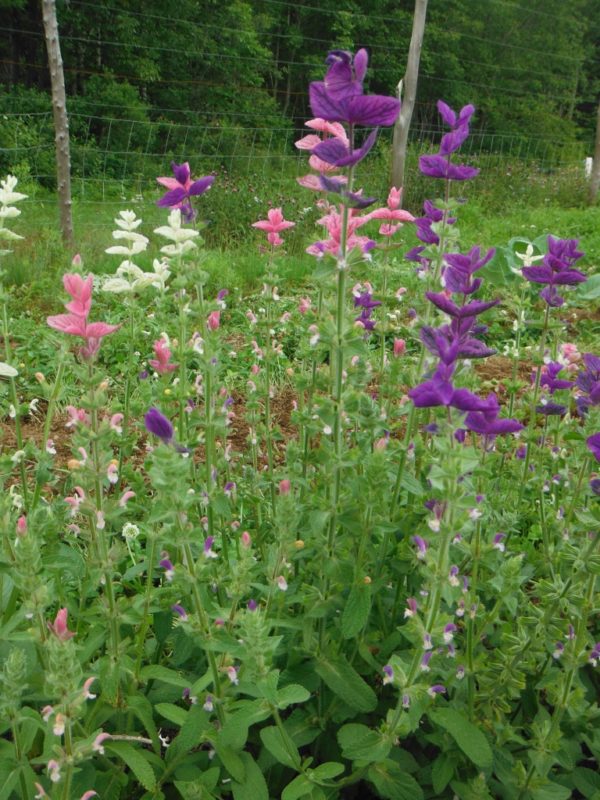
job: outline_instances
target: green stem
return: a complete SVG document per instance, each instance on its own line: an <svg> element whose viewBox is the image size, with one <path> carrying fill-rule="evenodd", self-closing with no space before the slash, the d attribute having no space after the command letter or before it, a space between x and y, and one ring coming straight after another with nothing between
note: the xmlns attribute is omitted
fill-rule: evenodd
<svg viewBox="0 0 600 800"><path fill-rule="evenodd" d="M10 376L9 381L10 394L11 402L15 410L15 435L17 447L19 451L23 450L23 440L20 416L19 402L15 378ZM3 332L5 356L6 363L10 364L11 358L11 353L9 341L10 334L7 307L6 302L3 302ZM21 487L25 510L27 511L29 507L29 492L28 492L26 471L24 459L22 457L19 462L19 470L21 482Z"/></svg>
<svg viewBox="0 0 600 800"><path fill-rule="evenodd" d="M50 434L51 426L53 421L56 404L60 391L64 369L64 362L61 353L61 358L58 368L54 385L49 399L44 426L41 444L41 448L45 448ZM36 474L36 482L30 509L32 512L36 507L41 493L42 483Z"/></svg>

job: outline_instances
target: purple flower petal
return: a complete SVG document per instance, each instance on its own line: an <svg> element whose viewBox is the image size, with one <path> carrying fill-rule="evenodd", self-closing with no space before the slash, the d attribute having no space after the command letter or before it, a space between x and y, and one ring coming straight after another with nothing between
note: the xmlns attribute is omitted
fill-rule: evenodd
<svg viewBox="0 0 600 800"><path fill-rule="evenodd" d="M145 415L144 420L147 431L158 437L164 442L168 444L172 442L174 433L173 427L169 420L156 408L152 407Z"/></svg>

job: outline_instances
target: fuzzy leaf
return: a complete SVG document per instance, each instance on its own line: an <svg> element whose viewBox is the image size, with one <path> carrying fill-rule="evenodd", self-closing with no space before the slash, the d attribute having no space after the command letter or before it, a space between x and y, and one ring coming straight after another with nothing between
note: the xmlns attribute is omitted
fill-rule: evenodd
<svg viewBox="0 0 600 800"><path fill-rule="evenodd" d="M243 783L233 782L231 787L232 789L234 800L269 800L269 791L265 779L261 770L252 756L248 753L244 752L240 756L243 762L245 770L245 778Z"/></svg>
<svg viewBox="0 0 600 800"><path fill-rule="evenodd" d="M368 772L368 778L376 787L380 796L392 800L423 800L423 793L419 785L412 776L403 772L393 760L387 759L381 763L370 765Z"/></svg>
<svg viewBox="0 0 600 800"><path fill-rule="evenodd" d="M108 741L103 744L107 751L111 752L118 756L127 765L141 785L148 791L154 791L156 787L156 778L153 770L142 751L138 750L127 742L119 741Z"/></svg>
<svg viewBox="0 0 600 800"><path fill-rule="evenodd" d="M442 753L435 760L432 767L432 782L434 791L436 795L440 796L454 775L454 766L450 758L446 754Z"/></svg>
<svg viewBox="0 0 600 800"><path fill-rule="evenodd" d="M302 686L298 684L290 684L277 691L277 705L279 709L284 709L293 704L298 704L306 702L310 697L310 692Z"/></svg>
<svg viewBox="0 0 600 800"><path fill-rule="evenodd" d="M386 758L391 748L391 743L378 732L370 729L366 725L351 723L342 727L338 733L338 740L345 758L365 764L382 761Z"/></svg>
<svg viewBox="0 0 600 800"><path fill-rule="evenodd" d="M451 708L444 708L430 711L429 716L433 723L440 726L450 734L467 757L478 767L482 769L491 767L493 760L492 750L486 738L479 728L474 725L458 712Z"/></svg>
<svg viewBox="0 0 600 800"><path fill-rule="evenodd" d="M159 665L152 664L143 667L140 674L143 681L155 680L159 680L165 683L182 688L188 688L191 682L175 671Z"/></svg>
<svg viewBox="0 0 600 800"><path fill-rule="evenodd" d="M297 800L312 793L313 786L312 782L304 775L298 775L292 782L285 787L281 796L281 800Z"/></svg>
<svg viewBox="0 0 600 800"><path fill-rule="evenodd" d="M208 716L202 707L198 705L194 705L187 711L185 719L177 736L172 742L167 751L166 756L166 762L168 763L178 756L187 753L193 748L197 746L204 741L204 732L212 729Z"/></svg>
<svg viewBox="0 0 600 800"><path fill-rule="evenodd" d="M365 712L373 711L377 704L377 698L374 692L370 687L343 656L328 660L321 660L316 663L315 670L331 691L339 697L349 706L356 711Z"/></svg>
<svg viewBox="0 0 600 800"><path fill-rule="evenodd" d="M341 624L343 637L347 639L355 637L364 627L367 624L371 608L371 587L364 584L359 584L352 586L342 614Z"/></svg>
<svg viewBox="0 0 600 800"><path fill-rule="evenodd" d="M298 770L301 762L299 751L288 735L286 743L278 727L271 726L260 730L260 737L265 747L278 762L294 769Z"/></svg>

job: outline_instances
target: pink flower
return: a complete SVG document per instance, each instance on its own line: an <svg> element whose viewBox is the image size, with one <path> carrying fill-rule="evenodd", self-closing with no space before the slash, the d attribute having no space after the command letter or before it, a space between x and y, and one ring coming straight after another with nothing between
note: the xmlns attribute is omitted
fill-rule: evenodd
<svg viewBox="0 0 600 800"><path fill-rule="evenodd" d="M268 220L263 220L253 223L253 227L257 228L266 232L269 243L274 247L280 245L284 242L278 234L284 230L294 226L295 223L284 220L281 208L273 208L268 210Z"/></svg>
<svg viewBox="0 0 600 800"><path fill-rule="evenodd" d="M298 309L301 314L305 314L310 310L311 306L311 299L307 297L302 297L299 302Z"/></svg>
<svg viewBox="0 0 600 800"><path fill-rule="evenodd" d="M36 782L35 781L34 785L38 793L34 796L34 800L44 800L44 799L49 797L40 783Z"/></svg>
<svg viewBox="0 0 600 800"><path fill-rule="evenodd" d="M291 490L291 481L288 479L282 479L279 484L279 491L280 495L284 495L284 496L289 494Z"/></svg>
<svg viewBox="0 0 600 800"><path fill-rule="evenodd" d="M118 434L121 434L123 430L121 423L123 422L124 416L122 413L116 413L111 416L109 424L112 430Z"/></svg>
<svg viewBox="0 0 600 800"><path fill-rule="evenodd" d="M72 301L66 304L66 309L70 312L80 316L87 317L91 309L91 303L93 283L93 275L89 274L85 280L79 274L65 274L63 277L63 285L68 294L72 297Z"/></svg>
<svg viewBox="0 0 600 800"><path fill-rule="evenodd" d="M59 640L64 642L73 637L75 633L68 630L67 624L68 612L67 608L61 608L57 614L54 623L47 623L49 629Z"/></svg>
<svg viewBox="0 0 600 800"><path fill-rule="evenodd" d="M246 549L250 548L252 542L251 537L247 530L242 533L240 538L242 547Z"/></svg>
<svg viewBox="0 0 600 800"><path fill-rule="evenodd" d="M105 752L103 744L106 740L113 738L110 734L104 732L100 732L96 737L92 745L92 751L100 753L102 756Z"/></svg>
<svg viewBox="0 0 600 800"><path fill-rule="evenodd" d="M69 428L73 427L80 423L86 425L90 425L90 417L84 409L78 409L71 405L69 405L65 408L69 415L69 420L64 427Z"/></svg>
<svg viewBox="0 0 600 800"><path fill-rule="evenodd" d="M136 496L136 493L130 490L126 490L121 497L118 502L118 507L124 508L130 499Z"/></svg>
<svg viewBox="0 0 600 800"><path fill-rule="evenodd" d="M94 797L98 796L96 791L92 790L88 790L81 796L80 800L91 800L92 797Z"/></svg>
<svg viewBox="0 0 600 800"><path fill-rule="evenodd" d="M325 216L318 220L318 224L325 227L330 238L324 241L318 242L307 248L306 252L321 258L326 252L336 256L340 255L343 220L343 216L332 205ZM346 254L356 247L360 248L363 252L367 252L375 246L374 242L366 236L358 236L355 231L370 220L370 216L360 216L358 209L349 209L347 229Z"/></svg>
<svg viewBox="0 0 600 800"><path fill-rule="evenodd" d="M178 364L169 363L172 356L172 354L165 340L161 338L161 339L155 341L153 347L156 359L150 359L148 363L157 372L162 375L173 371L178 368Z"/></svg>
<svg viewBox="0 0 600 800"><path fill-rule="evenodd" d="M76 486L74 489L74 495L64 498L66 503L70 506L71 510L71 517L75 516L78 511L81 504L85 499L85 493L82 487Z"/></svg>
<svg viewBox="0 0 600 800"><path fill-rule="evenodd" d="M85 280L75 274L67 274L62 278L65 289L73 300L64 306L71 313L47 317L47 324L54 329L70 335L77 336L85 340L85 344L80 350L80 355L86 360L91 359L97 352L103 337L117 330L121 325L112 325L102 322L89 323L87 318L91 308L91 296L94 277L90 274Z"/></svg>
<svg viewBox="0 0 600 800"><path fill-rule="evenodd" d="M398 358L404 354L406 349L406 343L404 339L394 339L394 343L393 350L394 357Z"/></svg>
<svg viewBox="0 0 600 800"><path fill-rule="evenodd" d="M82 692L83 696L83 699L88 700L88 699L92 700L96 698L96 694L91 693L90 690L91 685L95 682L96 678L94 677L89 677L84 683Z"/></svg>
<svg viewBox="0 0 600 800"><path fill-rule="evenodd" d="M415 220L412 214L399 208L402 193L402 189L398 190L393 186L388 196L387 207L380 208L373 211L368 214L368 219L376 219L385 220L379 230L380 234L386 236L391 236L401 227L403 222L411 222ZM397 223L394 226L393 222Z"/></svg>
<svg viewBox="0 0 600 800"><path fill-rule="evenodd" d="M27 531L27 518L23 515L18 518L16 525L16 532L18 536L22 537L26 535Z"/></svg>
<svg viewBox="0 0 600 800"><path fill-rule="evenodd" d="M220 326L220 311L217 310L212 312L208 315L207 323L207 327L212 331L216 331Z"/></svg>
<svg viewBox="0 0 600 800"><path fill-rule="evenodd" d="M51 782L58 783L61 779L60 769L60 765L58 761L52 758L47 764L47 768Z"/></svg>

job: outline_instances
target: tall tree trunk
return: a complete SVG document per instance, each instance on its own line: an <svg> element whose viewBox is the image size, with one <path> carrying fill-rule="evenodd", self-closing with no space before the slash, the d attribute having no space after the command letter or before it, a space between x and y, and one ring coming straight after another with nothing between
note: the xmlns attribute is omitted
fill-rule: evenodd
<svg viewBox="0 0 600 800"><path fill-rule="evenodd" d="M70 247L73 245L72 205L71 194L69 126L66 105L66 97L63 66L59 42L55 0L42 0L43 19L51 83L53 113L55 132L57 178L57 187L59 203L61 230L64 243Z"/></svg>
<svg viewBox="0 0 600 800"><path fill-rule="evenodd" d="M589 200L590 204L594 204L600 189L600 98L599 100L597 116L596 137L589 191Z"/></svg>
<svg viewBox="0 0 600 800"><path fill-rule="evenodd" d="M404 186L404 177L408 135L416 98L417 85L421 50L423 41L428 0L415 0L412 32L405 75L398 85L399 100L404 87L404 98L399 117L394 126L393 139L392 171L391 184L397 188Z"/></svg>

